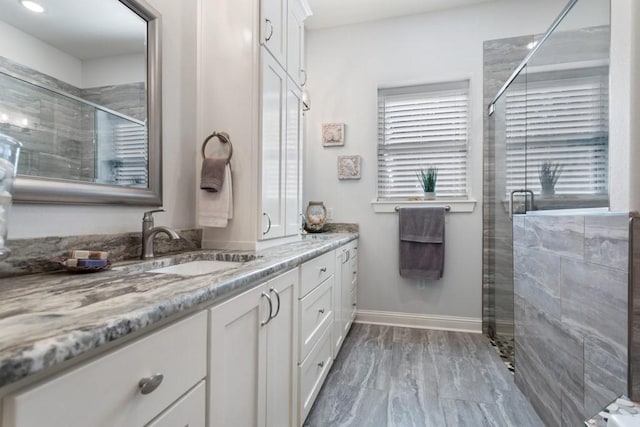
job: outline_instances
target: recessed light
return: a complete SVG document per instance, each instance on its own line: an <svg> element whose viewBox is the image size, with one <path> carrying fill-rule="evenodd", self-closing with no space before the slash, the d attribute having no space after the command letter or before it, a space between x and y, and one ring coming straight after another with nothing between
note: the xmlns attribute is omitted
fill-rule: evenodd
<svg viewBox="0 0 640 427"><path fill-rule="evenodd" d="M46 10L45 9L42 5L34 1L26 0L22 0L21 3L25 8L35 13L42 13Z"/></svg>

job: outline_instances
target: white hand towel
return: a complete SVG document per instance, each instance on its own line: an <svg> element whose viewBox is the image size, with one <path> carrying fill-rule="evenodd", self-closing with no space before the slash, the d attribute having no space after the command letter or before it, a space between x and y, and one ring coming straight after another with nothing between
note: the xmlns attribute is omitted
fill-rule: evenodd
<svg viewBox="0 0 640 427"><path fill-rule="evenodd" d="M219 192L211 192L204 190L199 190L199 201L198 222L200 226L222 228L226 227L229 219L233 217L232 177L230 164L225 165L225 176L223 184Z"/></svg>

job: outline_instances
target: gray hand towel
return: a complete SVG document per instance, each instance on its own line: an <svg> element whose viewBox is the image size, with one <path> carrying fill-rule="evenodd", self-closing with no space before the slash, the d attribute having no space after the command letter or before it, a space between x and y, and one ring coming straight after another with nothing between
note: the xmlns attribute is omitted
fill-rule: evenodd
<svg viewBox="0 0 640 427"><path fill-rule="evenodd" d="M399 212L400 264L400 276L407 277L434 280L440 279L443 273L444 265L445 222L444 218L445 208L402 208Z"/></svg>
<svg viewBox="0 0 640 427"><path fill-rule="evenodd" d="M219 192L221 189L224 182L225 172L225 168L227 159L223 158L205 158L202 164L200 188L210 192Z"/></svg>

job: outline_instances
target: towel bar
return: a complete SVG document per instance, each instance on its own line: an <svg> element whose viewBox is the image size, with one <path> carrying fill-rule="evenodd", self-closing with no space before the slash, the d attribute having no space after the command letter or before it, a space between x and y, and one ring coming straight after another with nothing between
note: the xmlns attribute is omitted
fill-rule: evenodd
<svg viewBox="0 0 640 427"><path fill-rule="evenodd" d="M445 205L444 208L446 212L452 211L451 210L451 206L449 205ZM400 210L400 206L395 206L395 210L396 212Z"/></svg>
<svg viewBox="0 0 640 427"><path fill-rule="evenodd" d="M228 157L226 163L229 164L231 158L233 153L233 147L230 138L229 134L225 132L215 132L215 131L205 139L202 146L202 155L203 159L206 158L205 149L207 144L212 138L216 137L223 143L228 144L229 148L229 152Z"/></svg>

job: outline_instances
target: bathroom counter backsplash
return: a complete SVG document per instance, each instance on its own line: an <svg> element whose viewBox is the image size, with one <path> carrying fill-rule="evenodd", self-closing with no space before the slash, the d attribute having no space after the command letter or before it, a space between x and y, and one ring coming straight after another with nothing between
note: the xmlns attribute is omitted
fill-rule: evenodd
<svg viewBox="0 0 640 427"><path fill-rule="evenodd" d="M190 277L137 271L135 264L123 263L121 271L117 268L101 273L76 275L63 272L32 274L0 279L0 383L0 387L10 384L163 320L189 313L196 309L221 302L265 280L357 238L358 233L325 233L321 235L310 235L296 242L273 247L252 253L251 260L217 273ZM220 259L221 251L198 250L182 255L182 261L199 258ZM153 261L153 267L166 265L173 257L160 257Z"/></svg>
<svg viewBox="0 0 640 427"><path fill-rule="evenodd" d="M59 270L59 265L51 262L51 258L68 256L71 249L84 249L109 252L109 259L114 262L131 259L139 258L141 253L141 233L136 232L108 235L92 235L49 237L26 239L10 239L7 243L12 252L9 258L0 262L0 278ZM176 241L170 240L166 235L160 235L156 238L154 247L156 255L200 249L200 244L202 237L202 229L187 229L178 231L182 239Z"/></svg>

